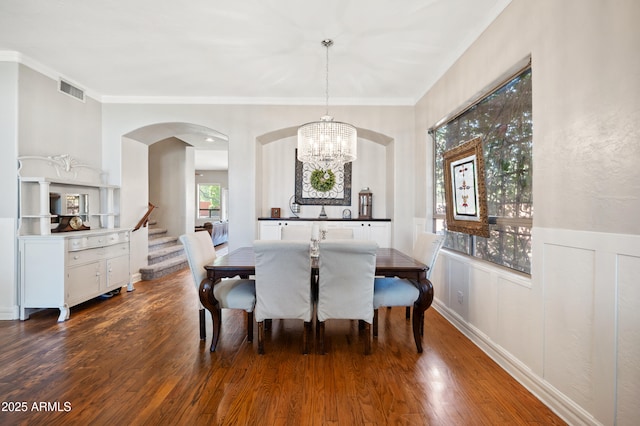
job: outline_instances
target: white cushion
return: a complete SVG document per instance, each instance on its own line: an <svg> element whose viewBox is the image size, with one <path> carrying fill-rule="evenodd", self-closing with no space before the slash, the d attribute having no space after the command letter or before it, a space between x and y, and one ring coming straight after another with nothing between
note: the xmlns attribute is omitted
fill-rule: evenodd
<svg viewBox="0 0 640 426"><path fill-rule="evenodd" d="M402 306L412 306L419 296L419 291L412 283L407 280L399 278L376 278L374 285L373 308L378 309L379 307Z"/></svg>
<svg viewBox="0 0 640 426"><path fill-rule="evenodd" d="M255 275L256 297L255 318L258 323L266 319L301 319L308 322L312 320L313 302L311 292L311 278L310 245L308 240L302 241L275 241L261 240L254 242L254 246L256 273Z"/></svg>
<svg viewBox="0 0 640 426"><path fill-rule="evenodd" d="M319 287L317 307L318 321L324 321L332 318L341 319L361 319L371 324L373 317L373 288L375 271L377 243L369 241L343 240L336 241L321 241L319 247Z"/></svg>
<svg viewBox="0 0 640 426"><path fill-rule="evenodd" d="M221 308L241 309L251 313L254 309L256 299L255 286L255 281L250 279L224 279L214 286L214 296L219 303Z"/></svg>

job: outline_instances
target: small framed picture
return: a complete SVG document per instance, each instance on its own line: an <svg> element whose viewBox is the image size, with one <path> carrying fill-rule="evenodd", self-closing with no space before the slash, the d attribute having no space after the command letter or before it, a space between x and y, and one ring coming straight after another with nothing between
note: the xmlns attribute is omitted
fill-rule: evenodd
<svg viewBox="0 0 640 426"><path fill-rule="evenodd" d="M281 209L279 208L271 208L271 218L280 218L281 216Z"/></svg>

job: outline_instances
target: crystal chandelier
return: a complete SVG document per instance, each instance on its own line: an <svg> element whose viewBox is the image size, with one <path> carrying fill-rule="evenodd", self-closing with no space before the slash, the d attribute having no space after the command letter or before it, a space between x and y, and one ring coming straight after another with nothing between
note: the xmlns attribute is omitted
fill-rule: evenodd
<svg viewBox="0 0 640 426"><path fill-rule="evenodd" d="M318 121L307 123L298 128L297 156L298 160L304 163L310 163L313 168L324 170L336 169L347 163L355 160L357 156L357 131L355 127L346 123L333 121L333 117L328 115L329 81L329 48L334 42L330 39L326 39L321 42L326 49L326 111L324 116Z"/></svg>

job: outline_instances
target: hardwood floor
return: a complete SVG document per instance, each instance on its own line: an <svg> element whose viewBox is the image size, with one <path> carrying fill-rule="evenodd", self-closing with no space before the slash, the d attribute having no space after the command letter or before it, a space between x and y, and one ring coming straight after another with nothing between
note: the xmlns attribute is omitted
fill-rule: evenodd
<svg viewBox="0 0 640 426"><path fill-rule="evenodd" d="M216 353L209 353L211 318L207 319L208 342L199 340L197 295L187 269L155 281L136 283L136 291L89 302L71 310L71 319L57 324L57 310L46 310L35 314L27 321L0 321L0 425L134 424L348 425L414 424L419 425L548 425L564 423L432 309L427 310L423 354L416 354L410 323L404 319L404 308L380 309L379 337L373 340L372 355L363 356L363 341L355 321L328 321L326 329L326 355L301 355L303 321L275 321L267 335L263 357L256 354L257 337L251 345L246 339L243 312L223 310L222 336ZM23 412L7 412L21 402L26 402Z"/></svg>

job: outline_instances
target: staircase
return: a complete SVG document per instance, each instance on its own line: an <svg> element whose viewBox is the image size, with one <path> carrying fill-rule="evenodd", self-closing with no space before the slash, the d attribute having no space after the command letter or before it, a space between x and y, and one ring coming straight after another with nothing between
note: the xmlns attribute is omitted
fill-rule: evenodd
<svg viewBox="0 0 640 426"><path fill-rule="evenodd" d="M182 244L178 241L178 237L171 236L167 236L167 229L159 228L150 225L148 232L148 266L140 269L141 277L142 280L151 280L156 279L188 267L188 262L184 253Z"/></svg>

